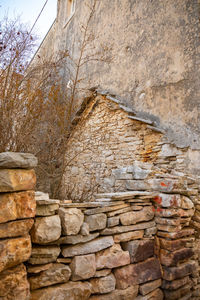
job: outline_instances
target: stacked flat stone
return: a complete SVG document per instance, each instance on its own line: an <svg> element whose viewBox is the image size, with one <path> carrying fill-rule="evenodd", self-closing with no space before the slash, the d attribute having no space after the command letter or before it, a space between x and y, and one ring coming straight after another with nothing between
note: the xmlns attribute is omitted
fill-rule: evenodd
<svg viewBox="0 0 200 300"><path fill-rule="evenodd" d="M196 292L196 286L198 274L198 265L195 259L194 254L193 243L195 239L194 234L194 229L190 226L191 218L194 214L194 205L190 198L182 194L176 193L177 187L176 189L177 181L171 181L171 184L167 186L164 181L165 188L165 193L160 193L154 198L155 206L155 212L156 216L155 220L157 224L157 247L159 250L159 254L163 272L162 290L164 291L165 299L173 300L174 299L192 299Z"/></svg>
<svg viewBox="0 0 200 300"><path fill-rule="evenodd" d="M34 194L36 179L35 173L33 169L37 164L37 159L31 154L6 152L4 153L0 153L0 299L5 300L11 299L20 300L24 300L29 299L30 293L29 284L27 280L27 274L26 269L23 263L28 260L31 254L31 240L29 232L33 224L36 211L36 206Z"/></svg>
<svg viewBox="0 0 200 300"><path fill-rule="evenodd" d="M49 199L47 194L36 192L37 214L31 233L33 246L32 255L28 262L29 279L31 291L31 300L53 299L56 295L70 300L83 299L99 300L108 299L140 299L162 299L163 295L160 289L161 283L161 270L158 258L156 258L154 236L156 232L154 217L155 212L151 200L154 194L147 192L130 192L106 194L97 194L95 202L73 203L69 200L60 201ZM52 212L47 206L58 205Z"/></svg>

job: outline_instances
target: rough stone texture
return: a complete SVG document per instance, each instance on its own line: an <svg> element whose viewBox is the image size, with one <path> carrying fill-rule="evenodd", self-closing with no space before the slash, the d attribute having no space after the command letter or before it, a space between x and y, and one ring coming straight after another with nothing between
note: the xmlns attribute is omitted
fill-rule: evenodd
<svg viewBox="0 0 200 300"><path fill-rule="evenodd" d="M66 235L74 235L78 234L83 223L84 217L83 213L79 209L75 208L71 208L67 209L60 208L59 211L59 215L61 219L63 233Z"/></svg>
<svg viewBox="0 0 200 300"><path fill-rule="evenodd" d="M155 226L155 222L153 221L149 222L140 223L135 225L125 226L117 226L110 228L106 228L103 230L101 232L102 235L110 235L122 233L126 232L142 230L148 228L154 227Z"/></svg>
<svg viewBox="0 0 200 300"><path fill-rule="evenodd" d="M191 289L191 284L187 284L182 287L174 291L166 291L165 289L164 294L166 299L173 300L179 299L183 296L189 293Z"/></svg>
<svg viewBox="0 0 200 300"><path fill-rule="evenodd" d="M175 266L179 263L190 258L194 255L194 253L193 249L189 248L183 248L178 250L177 250L173 252L170 252L166 250L162 249L160 251L160 260L162 265L169 266Z"/></svg>
<svg viewBox="0 0 200 300"><path fill-rule="evenodd" d="M161 279L157 279L157 280L146 283L139 286L139 292L143 295L145 295L153 291L159 287L161 286L162 281Z"/></svg>
<svg viewBox="0 0 200 300"><path fill-rule="evenodd" d="M56 246L52 246L48 245L49 246L33 246L32 250L31 257L28 262L33 265L44 264L46 264L50 262L55 262L60 253L60 247Z"/></svg>
<svg viewBox="0 0 200 300"><path fill-rule="evenodd" d="M119 225L119 216L115 216L117 217L112 217L107 219L107 227L113 227Z"/></svg>
<svg viewBox="0 0 200 300"><path fill-rule="evenodd" d="M159 240L160 244L160 247L167 250L171 251L175 251L183 248L186 246L186 241L182 240L184 239L172 240L168 240L160 238Z"/></svg>
<svg viewBox="0 0 200 300"><path fill-rule="evenodd" d="M128 251L124 251L122 250L120 245L118 244L114 244L113 246L105 250L103 250L97 253L96 256L96 267L97 269L110 268L114 268L130 264L130 258L129 253Z"/></svg>
<svg viewBox="0 0 200 300"><path fill-rule="evenodd" d="M123 290L119 290L117 289L112 292L105 295L95 295L90 297L90 300L109 300L113 299L118 300L134 300L138 293L138 285L135 285Z"/></svg>
<svg viewBox="0 0 200 300"><path fill-rule="evenodd" d="M0 273L0 299L3 300L29 300L30 296L30 291L29 284L27 279L27 275L25 266L22 264L19 265L14 267L6 270Z"/></svg>
<svg viewBox="0 0 200 300"><path fill-rule="evenodd" d="M46 270L53 266L53 264L51 263L48 264L40 265L33 266L29 265L27 265L27 272L29 273L36 274Z"/></svg>
<svg viewBox="0 0 200 300"><path fill-rule="evenodd" d="M0 154L0 168L8 169L10 168L14 169L16 168L29 169L34 168L36 167L38 163L38 159L32 154L28 153L10 152L3 152L1 153Z"/></svg>
<svg viewBox="0 0 200 300"><path fill-rule="evenodd" d="M24 220L14 221L11 222L0 224L0 238L6 238L22 236L28 234L32 227L34 223L34 220L32 219L28 219Z"/></svg>
<svg viewBox="0 0 200 300"><path fill-rule="evenodd" d="M45 288L37 290L31 292L31 296L30 300L51 300L56 299L69 300L85 300L89 299L91 292L91 284L87 282L69 282L64 284L63 284Z"/></svg>
<svg viewBox="0 0 200 300"><path fill-rule="evenodd" d="M148 240L137 240L124 243L122 243L122 246L123 250L128 251L130 255L131 263L134 263L146 260L148 258L154 256L154 249L155 245L154 244L154 240L150 240L146 239Z"/></svg>
<svg viewBox="0 0 200 300"><path fill-rule="evenodd" d="M104 269L100 270L97 270L95 273L94 277L104 277L110 274L111 273L111 269Z"/></svg>
<svg viewBox="0 0 200 300"><path fill-rule="evenodd" d="M159 279L161 278L161 270L159 262L156 258L150 258L146 260L146 261L135 264L133 264L123 267L114 270L114 274L116 279L116 287L119 289L125 289L130 286L147 282L147 281Z"/></svg>
<svg viewBox="0 0 200 300"><path fill-rule="evenodd" d="M5 222L18 219L31 218L35 216L36 208L36 203L34 197L34 192L32 191L25 191L27 192L10 193L6 193L0 194L0 212L1 210L0 219L0 223L5 223Z"/></svg>
<svg viewBox="0 0 200 300"><path fill-rule="evenodd" d="M31 169L32 170L18 169L0 169L0 192L11 192L16 191L31 190L35 189L36 179L35 171Z"/></svg>
<svg viewBox="0 0 200 300"><path fill-rule="evenodd" d="M36 217L34 225L31 231L31 234L32 242L40 244L45 244L50 242L55 241L60 238L61 232L61 224L60 217L57 215L53 216L37 218Z"/></svg>
<svg viewBox="0 0 200 300"><path fill-rule="evenodd" d="M171 281L169 281L163 280L162 283L162 288L168 290L175 290L186 284L190 282L190 280L189 276L187 276L185 277Z"/></svg>
<svg viewBox="0 0 200 300"><path fill-rule="evenodd" d="M194 261L191 261L183 263L176 267L163 267L163 279L167 280L168 281L172 281L179 278L186 276L192 273L196 270L197 266L196 262Z"/></svg>
<svg viewBox="0 0 200 300"><path fill-rule="evenodd" d="M140 231L127 232L119 234L114 235L114 241L115 243L126 242L131 240L140 239L142 238L144 234L144 230L138 230Z"/></svg>
<svg viewBox="0 0 200 300"><path fill-rule="evenodd" d="M65 257L70 257L78 255L82 255L94 253L100 251L109 247L113 245L114 243L113 239L110 235L110 237L100 237L85 244L65 247L65 245L62 249L62 255Z"/></svg>
<svg viewBox="0 0 200 300"><path fill-rule="evenodd" d="M26 236L24 237L14 238L12 239L0 240L0 272L6 269L10 268L19 264L27 260L28 260L31 255L31 241L30 236Z"/></svg>
<svg viewBox="0 0 200 300"><path fill-rule="evenodd" d="M120 216L120 220L122 225L130 225L138 223L138 222L149 221L153 219L154 215L153 207L151 206L149 207L145 207L141 210L137 212L128 212L121 215Z"/></svg>
<svg viewBox="0 0 200 300"><path fill-rule="evenodd" d="M101 213L102 214L98 214L89 216L85 216L85 221L89 226L89 230L92 231L104 229L106 226L107 220L107 216L105 214Z"/></svg>
<svg viewBox="0 0 200 300"><path fill-rule="evenodd" d="M71 271L69 267L63 264L51 264L53 265L46 270L41 271L41 273L40 274L29 278L29 281L31 290L39 289L40 288L53 285L55 284L68 282L69 279L71 275Z"/></svg>
<svg viewBox="0 0 200 300"><path fill-rule="evenodd" d="M95 258L95 254L88 254L90 255L79 256L75 256L72 260L70 267L72 271L72 281L75 281L87 279L93 277L96 271L96 265Z"/></svg>
<svg viewBox="0 0 200 300"><path fill-rule="evenodd" d="M157 289L148 294L144 296L139 296L135 299L138 300L150 300L148 299L157 300L162 300L164 297L163 292L159 289Z"/></svg>
<svg viewBox="0 0 200 300"><path fill-rule="evenodd" d="M58 211L59 205L57 204L50 204L48 205L37 205L36 210L36 216L47 216L54 215L56 211L57 209Z"/></svg>
<svg viewBox="0 0 200 300"><path fill-rule="evenodd" d="M88 236L89 234L89 225L87 223L83 222L83 223L80 230L80 234L84 236Z"/></svg>
<svg viewBox="0 0 200 300"><path fill-rule="evenodd" d="M116 283L115 276L112 274L109 275L105 277L97 278L90 279L90 282L92 286L92 293L96 293L105 294L113 291L114 289L115 291L115 285Z"/></svg>
<svg viewBox="0 0 200 300"><path fill-rule="evenodd" d="M60 238L60 239L55 242L52 243L55 244L71 244L73 245L81 243L85 243L90 241L94 239L99 236L99 235L98 231L97 233L92 233L88 235L84 236L86 235L80 235L80 234L73 236L74 235L69 236L65 236Z"/></svg>

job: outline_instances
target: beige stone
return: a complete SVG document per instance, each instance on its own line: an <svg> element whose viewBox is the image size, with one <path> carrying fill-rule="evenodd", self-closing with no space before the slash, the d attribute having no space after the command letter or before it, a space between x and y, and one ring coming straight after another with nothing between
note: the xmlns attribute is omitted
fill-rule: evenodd
<svg viewBox="0 0 200 300"><path fill-rule="evenodd" d="M0 273L0 299L5 300L29 300L30 296L30 291L29 284L27 279L27 275L25 266L22 264L20 264L16 266L6 270Z"/></svg>
<svg viewBox="0 0 200 300"><path fill-rule="evenodd" d="M1 213L0 218L0 223L3 223L14 220L19 219L31 218L35 216L36 208L36 203L34 197L34 192L32 191L25 191L27 192L7 193L0 194L0 209Z"/></svg>
<svg viewBox="0 0 200 300"><path fill-rule="evenodd" d="M89 229L89 225L87 223L83 222L83 223L80 230L80 234L84 236L88 236L90 234Z"/></svg>
<svg viewBox="0 0 200 300"><path fill-rule="evenodd" d="M133 285L135 286L128 287L127 289L121 290L117 289L110 293L103 295L95 295L90 297L90 300L109 300L113 299L118 300L134 300L138 293L138 285Z"/></svg>
<svg viewBox="0 0 200 300"><path fill-rule="evenodd" d="M129 192L122 192L110 193L100 194L96 194L95 197L100 199L103 198L109 198L113 200L126 200L134 198L136 196L146 196L153 197L151 196L155 194L154 193L142 191L131 191Z"/></svg>
<svg viewBox="0 0 200 300"><path fill-rule="evenodd" d="M54 215L56 211L57 210L59 209L59 205L57 204L50 204L48 205L37 205L36 210L36 216L47 216Z"/></svg>
<svg viewBox="0 0 200 300"><path fill-rule="evenodd" d="M53 285L55 284L68 282L69 279L71 275L71 271L69 267L69 266L62 264L55 263L46 270L41 271L39 274L29 278L29 281L31 290L39 289L40 288Z"/></svg>
<svg viewBox="0 0 200 300"><path fill-rule="evenodd" d="M10 192L17 191L32 190L35 188L36 180L35 170L18 169L0 169L0 192Z"/></svg>
<svg viewBox="0 0 200 300"><path fill-rule="evenodd" d="M61 219L62 229L64 235L74 235L78 234L83 223L84 217L84 216L80 209L75 208L63 209L65 208L60 208L58 212Z"/></svg>
<svg viewBox="0 0 200 300"><path fill-rule="evenodd" d="M10 268L19 264L27 260L28 260L31 255L31 241L30 236L24 236L26 237L12 238L13 239L0 240L0 272L6 269Z"/></svg>
<svg viewBox="0 0 200 300"><path fill-rule="evenodd" d="M89 230L92 231L104 229L106 226L107 218L106 214L100 213L101 214L96 214L88 216L85 216L85 221L89 226Z"/></svg>
<svg viewBox="0 0 200 300"><path fill-rule="evenodd" d="M110 228L105 228L105 229L101 231L101 235L111 235L123 233L133 231L143 230L144 229L153 227L157 224L153 221L149 221L151 222L145 222L134 225L126 226L117 226Z"/></svg>
<svg viewBox="0 0 200 300"><path fill-rule="evenodd" d="M111 269L101 269L103 270L98 270L96 271L94 276L92 277L99 277L97 278L101 277L104 277L110 274L111 273Z"/></svg>
<svg viewBox="0 0 200 300"><path fill-rule="evenodd" d="M108 227L113 227L119 225L119 216L115 216L117 217L112 217L107 219L107 227L110 228Z"/></svg>
<svg viewBox="0 0 200 300"><path fill-rule="evenodd" d="M144 232L144 230L138 230L140 231L127 232L119 234L114 235L114 241L115 243L126 242L137 239L139 239L143 238Z"/></svg>
<svg viewBox="0 0 200 300"><path fill-rule="evenodd" d="M6 223L0 224L0 238L6 238L22 236L27 235L31 229L34 223L34 220L32 219L27 219L23 220L13 221Z"/></svg>
<svg viewBox="0 0 200 300"><path fill-rule="evenodd" d="M181 225L177 226L168 225L164 224L157 224L157 228L158 230L168 232L168 233L173 232L177 232L181 230L182 228L182 226Z"/></svg>
<svg viewBox="0 0 200 300"><path fill-rule="evenodd" d="M54 216L43 217L39 218L39 217L35 219L35 222L33 228L32 226L31 235L32 241L33 243L44 244L54 241L58 240L60 238L61 234L61 223L60 218L58 215L54 215Z"/></svg>
<svg viewBox="0 0 200 300"><path fill-rule="evenodd" d="M110 235L109 237L100 237L84 244L80 244L72 246L64 246L62 249L62 255L65 257L70 257L74 256L81 255L89 254L97 252L107 248L113 245L114 243L113 239Z"/></svg>
<svg viewBox="0 0 200 300"><path fill-rule="evenodd" d="M130 225L145 221L149 221L153 219L154 215L153 207L152 206L150 207L145 207L141 210L137 212L128 212L121 215L120 216L120 220L122 225Z"/></svg>
<svg viewBox="0 0 200 300"><path fill-rule="evenodd" d="M31 257L28 262L33 265L46 264L51 262L55 262L60 253L60 247L58 246L49 246L51 245L45 246L36 246L34 245L32 249Z"/></svg>
<svg viewBox="0 0 200 300"><path fill-rule="evenodd" d="M73 281L84 280L93 277L96 271L96 267L95 254L88 254L90 255L76 256L74 257L71 262L70 267L72 271L72 276L71 280Z"/></svg>
<svg viewBox="0 0 200 300"><path fill-rule="evenodd" d="M53 264L51 263L47 264L41 265L31 266L33 265L27 265L27 272L29 273L36 274L46 270L53 266Z"/></svg>
<svg viewBox="0 0 200 300"><path fill-rule="evenodd" d="M153 291L148 294L141 296L139 296L135 299L138 300L160 300L164 299L164 296L162 291L160 290L162 289L157 288L159 289L157 289ZM168 299L167 297L166 299Z"/></svg>
<svg viewBox="0 0 200 300"><path fill-rule="evenodd" d="M116 282L114 275L112 273L109 275L104 277L98 278L94 278L90 280L90 282L92 286L92 293L95 294L95 293L104 294L111 292L114 290L115 290L115 286Z"/></svg>
<svg viewBox="0 0 200 300"><path fill-rule="evenodd" d="M131 211L137 211L142 209L144 207L140 206L131 206L124 208L116 210L117 211L108 212L107 215L109 217L113 217L120 214Z"/></svg>
<svg viewBox="0 0 200 300"><path fill-rule="evenodd" d="M85 300L89 299L91 292L91 284L87 282L71 282L71 281L64 284L62 284L37 290L31 292L31 296L30 300L51 300L56 299L69 300Z"/></svg>
<svg viewBox="0 0 200 300"><path fill-rule="evenodd" d="M29 153L9 152L3 152L1 153L0 154L0 168L9 169L11 168L12 169L18 168L27 169L35 168L37 165L38 161L37 159L33 154Z"/></svg>
<svg viewBox="0 0 200 300"><path fill-rule="evenodd" d="M96 253L96 265L97 269L110 268L110 269L126 265L130 264L130 258L129 253L128 251L124 251L122 250L120 245L118 244L114 244L113 246L105 250L99 251L101 252Z"/></svg>
<svg viewBox="0 0 200 300"><path fill-rule="evenodd" d="M158 231L157 234L160 238L161 237L173 239L178 239L186 236L190 236L194 234L194 229L190 228L186 228L184 229L183 227L183 229L177 232L170 232Z"/></svg>

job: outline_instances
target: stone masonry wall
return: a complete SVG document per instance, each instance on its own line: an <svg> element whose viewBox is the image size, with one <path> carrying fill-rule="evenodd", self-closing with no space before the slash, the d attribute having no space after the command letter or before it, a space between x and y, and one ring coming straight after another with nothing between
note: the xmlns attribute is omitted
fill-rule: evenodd
<svg viewBox="0 0 200 300"><path fill-rule="evenodd" d="M32 169L38 161L31 154L3 153L0 156L0 285L0 300L14 299L51 300L56 299L69 300L89 299L94 300L119 299L132 300L191 299L195 300L200 299L199 254L199 231L200 227L199 212L199 187L196 181L188 176L173 176L168 173L157 175L154 179L149 179L144 169L137 166L137 170L133 169L132 173L138 176L146 190L138 190L130 186L131 191L94 194L94 201L81 203L68 200L59 200L49 199L48 195L41 192L33 192L35 184L35 175ZM123 174L131 174L129 170Z"/></svg>

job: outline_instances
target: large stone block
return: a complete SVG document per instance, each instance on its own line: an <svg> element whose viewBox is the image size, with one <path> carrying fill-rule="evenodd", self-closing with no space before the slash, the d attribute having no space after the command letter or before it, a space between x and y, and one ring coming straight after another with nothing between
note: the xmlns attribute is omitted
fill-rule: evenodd
<svg viewBox="0 0 200 300"><path fill-rule="evenodd" d="M65 257L70 257L74 256L81 255L89 254L97 252L107 248L113 245L114 244L113 237L109 236L110 237L100 237L94 240L88 242L84 244L80 244L72 246L64 246L62 249L62 255Z"/></svg>
<svg viewBox="0 0 200 300"><path fill-rule="evenodd" d="M102 295L95 295L90 297L90 300L109 300L113 299L118 300L134 300L138 293L138 285L134 285L136 286L127 287L129 288L122 290L117 289L110 293Z"/></svg>
<svg viewBox="0 0 200 300"><path fill-rule="evenodd" d="M110 268L112 269L113 268L130 264L130 258L129 253L128 251L124 251L122 250L120 245L118 244L114 244L113 246L105 250L103 250L97 253L96 256L96 263L97 269Z"/></svg>
<svg viewBox="0 0 200 300"><path fill-rule="evenodd" d="M123 250L128 251L130 255L131 263L133 263L143 261L150 257L154 256L154 246L155 248L154 240L148 239L144 240L136 240L124 243L122 243L122 246Z"/></svg>
<svg viewBox="0 0 200 300"><path fill-rule="evenodd" d="M0 240L0 272L6 269L10 268L19 264L27 260L28 260L31 255L31 241L30 236L26 236L24 237L14 238L12 239Z"/></svg>
<svg viewBox="0 0 200 300"><path fill-rule="evenodd" d="M68 282L69 279L71 275L71 271L68 265L60 264L56 263L54 264L46 270L40 272L39 274L29 278L29 281L31 290L39 289L40 288L53 285L55 284Z"/></svg>
<svg viewBox="0 0 200 300"><path fill-rule="evenodd" d="M90 283L86 282L71 282L70 280L70 282L63 284L58 285L37 290L31 292L31 296L30 300L51 300L55 299L64 300L86 300L90 298L92 288Z"/></svg>
<svg viewBox="0 0 200 300"><path fill-rule="evenodd" d="M157 288L157 289L149 293L150 294L142 295L143 296L139 295L136 299L137 300L160 300L164 299L164 297L163 293L161 289Z"/></svg>
<svg viewBox="0 0 200 300"><path fill-rule="evenodd" d="M187 259L188 259L194 255L194 252L192 248L182 248L184 249L180 249L173 252L169 252L169 251L162 249L160 251L160 260L162 265L169 266L175 266L179 263Z"/></svg>
<svg viewBox="0 0 200 300"><path fill-rule="evenodd" d="M184 239L172 240L168 240L160 238L159 240L160 242L160 247L167 250L171 251L175 251L183 248L186 246L186 241L182 240Z"/></svg>
<svg viewBox="0 0 200 300"><path fill-rule="evenodd" d="M191 261L183 263L176 267L163 267L163 279L167 280L168 281L172 281L176 279L184 277L191 274L196 271L197 267L197 263L194 261Z"/></svg>
<svg viewBox="0 0 200 300"><path fill-rule="evenodd" d="M10 193L6 193L0 194L0 212L1 210L0 219L0 223L5 223L5 222L14 220L19 219L32 218L35 216L36 210L36 203L34 197L34 192L32 191L25 191L27 192Z"/></svg>
<svg viewBox="0 0 200 300"><path fill-rule="evenodd" d="M38 162L38 160L33 154L29 153L10 152L3 152L1 153L0 154L0 168L9 169L9 168L12 169L18 168L27 169L35 168L37 166Z"/></svg>
<svg viewBox="0 0 200 300"><path fill-rule="evenodd" d="M64 235L74 235L78 234L83 223L84 217L84 216L80 209L75 208L63 209L65 208L60 208L59 211L59 215L61 219L62 226L62 230Z"/></svg>
<svg viewBox="0 0 200 300"><path fill-rule="evenodd" d="M163 207L178 208L188 209L192 209L194 206L193 202L187 197L179 194L168 194L160 193L160 194L153 198L154 202L158 205Z"/></svg>
<svg viewBox="0 0 200 300"><path fill-rule="evenodd" d="M52 243L56 244L69 244L73 245L81 243L85 243L90 241L94 239L99 236L99 233L98 232L92 233L88 235L80 235L82 234L66 236L59 238L60 239L55 242Z"/></svg>
<svg viewBox="0 0 200 300"><path fill-rule="evenodd" d="M75 281L87 279L92 277L95 275L96 269L95 254L88 254L90 255L79 256L75 256L72 261L70 265L70 267L72 271L72 281Z"/></svg>
<svg viewBox="0 0 200 300"><path fill-rule="evenodd" d="M192 287L191 283L189 283L178 289L173 291L164 290L165 299L173 300L180 299L181 299L182 296L186 295L191 291L191 287Z"/></svg>
<svg viewBox="0 0 200 300"><path fill-rule="evenodd" d="M149 221L151 222L143 222L135 225L123 226L117 226L110 228L106 228L101 231L101 235L111 235L123 233L133 231L143 230L144 229L153 227L157 224L153 221Z"/></svg>
<svg viewBox="0 0 200 300"><path fill-rule="evenodd" d="M60 247L58 246L50 246L52 245L44 246L36 246L34 245L32 249L31 257L28 262L33 265L44 264L50 263L51 262L55 262L60 253Z"/></svg>
<svg viewBox="0 0 200 300"><path fill-rule="evenodd" d="M115 276L111 273L111 274L105 277L98 278L94 278L90 280L90 282L92 286L92 293L95 294L95 293L104 294L111 292L115 290L115 286L116 282Z"/></svg>
<svg viewBox="0 0 200 300"><path fill-rule="evenodd" d="M101 213L99 214L92 215L88 216L85 216L85 221L89 226L89 230L92 231L104 229L106 226L107 218L106 214Z"/></svg>
<svg viewBox="0 0 200 300"><path fill-rule="evenodd" d="M121 215L120 216L120 220L122 225L130 225L145 221L149 221L153 219L154 215L154 213L153 206L146 206L148 207L144 207L142 210L138 211L134 211L125 213Z"/></svg>
<svg viewBox="0 0 200 300"><path fill-rule="evenodd" d="M60 209L59 208L59 204L50 204L46 205L37 205L36 210L36 216L50 216L55 214L56 210Z"/></svg>
<svg viewBox="0 0 200 300"><path fill-rule="evenodd" d="M0 238L6 238L22 236L27 235L31 229L34 223L34 220L32 219L28 219L24 220L12 221L11 222L0 224Z"/></svg>
<svg viewBox="0 0 200 300"><path fill-rule="evenodd" d="M150 258L146 260L146 261L135 264L133 264L119 268L118 268L114 270L114 274L116 279L116 285L117 289L125 289L130 286L139 284L144 283L148 281L159 279L161 278L161 268L158 259L154 258Z"/></svg>
<svg viewBox="0 0 200 300"><path fill-rule="evenodd" d="M29 300L30 298L30 291L29 284L27 279L27 275L25 266L22 264L16 266L6 270L0 273L0 299L3 300Z"/></svg>
<svg viewBox="0 0 200 300"><path fill-rule="evenodd" d="M30 190L34 190L36 182L36 178L35 171L31 169L32 170L20 169L0 169L0 192L8 192L19 191Z"/></svg>
<svg viewBox="0 0 200 300"><path fill-rule="evenodd" d="M54 216L43 217L39 218L39 217L35 219L35 222L33 227L32 228L31 233L32 241L33 243L44 244L55 241L59 239L61 235L61 223L60 218L58 215L54 215Z"/></svg>
<svg viewBox="0 0 200 300"><path fill-rule="evenodd" d="M189 276L187 276L185 277L171 281L169 281L163 280L162 283L162 289L171 290L175 290L181 287L190 282L190 280Z"/></svg>

